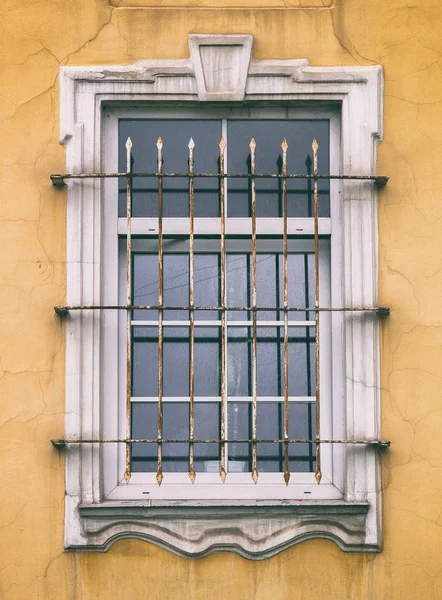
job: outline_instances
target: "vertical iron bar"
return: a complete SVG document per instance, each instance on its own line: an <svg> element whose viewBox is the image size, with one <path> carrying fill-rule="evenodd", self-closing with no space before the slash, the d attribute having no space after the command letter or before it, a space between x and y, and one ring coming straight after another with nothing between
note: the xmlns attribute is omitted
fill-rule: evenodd
<svg viewBox="0 0 442 600"><path fill-rule="evenodd" d="M318 144L315 138L312 143L313 157L314 193L314 244L315 266L315 339L316 365L316 466L315 479L319 485L322 477L321 468L321 457L319 439L320 441L320 348L319 325L319 233L318 210Z"/></svg>
<svg viewBox="0 0 442 600"><path fill-rule="evenodd" d="M288 247L287 224L287 180L284 176L283 181L283 242L283 275L284 301L283 299L284 307L284 439L289 440L289 414L288 391ZM287 486L290 480L289 461L289 444L285 441L284 448L284 480ZM287 155L288 143L284 137L281 147L283 152L282 163L282 173L285 177L287 173Z"/></svg>
<svg viewBox="0 0 442 600"><path fill-rule="evenodd" d="M161 440L163 435L163 410L162 406L163 394L163 291L163 178L161 177L163 165L162 152L163 146L163 142L160 136L157 141L158 158L157 167L157 172L159 173L158 182L158 440ZM162 462L162 443L158 443L157 454L157 473L156 477L159 487L163 481Z"/></svg>
<svg viewBox="0 0 442 600"><path fill-rule="evenodd" d="M222 339L221 344L221 439L225 441L226 425L226 402L227 398L226 389L226 295L226 265L225 242L225 178L220 178L220 198L221 252L221 305L222 309L221 320L221 335ZM226 477L226 445L221 443L221 455L220 476L224 484ZM220 152L220 173L225 174L225 153L226 143L223 136L219 144Z"/></svg>
<svg viewBox="0 0 442 600"><path fill-rule="evenodd" d="M255 153L256 145L256 140L252 138L249 145L251 156L251 197L252 243L252 394L253 398L252 411L252 479L256 485L259 476L257 469L257 446L256 442L257 436L257 313L256 309L257 289L256 233L256 181L254 176L256 169Z"/></svg>
<svg viewBox="0 0 442 600"><path fill-rule="evenodd" d="M192 177L193 171L193 152L195 144L191 137L188 145L189 151L189 220L190 224L189 245L189 295L190 317L190 328L189 332L190 340L190 398L189 431L189 476L192 482L195 483L196 474L194 468L194 423L195 419L194 414L194 178Z"/></svg>
<svg viewBox="0 0 442 600"><path fill-rule="evenodd" d="M127 179L126 185L127 189L127 244L126 267L127 303L129 307L132 303L132 273L131 238L131 219L132 199L131 154L132 142L129 136L126 142L127 158L127 169L126 167ZM131 336L131 332L132 310L127 310L127 336L126 345L127 343L126 365L127 369L126 374L126 433L127 439L131 439L131 377L132 373L131 362L132 357ZM126 443L126 466L124 476L125 481L128 485L131 475L131 447L129 443Z"/></svg>

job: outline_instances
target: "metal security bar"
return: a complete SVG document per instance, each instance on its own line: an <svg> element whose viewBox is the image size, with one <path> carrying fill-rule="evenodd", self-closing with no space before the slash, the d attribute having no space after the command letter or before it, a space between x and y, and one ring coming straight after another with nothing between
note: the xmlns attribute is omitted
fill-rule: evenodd
<svg viewBox="0 0 442 600"><path fill-rule="evenodd" d="M189 287L190 321L190 401L189 428L189 476L192 482L195 483L196 474L194 468L194 446L195 410L195 367L194 362L195 340L194 298L194 191L193 168L193 150L195 146L192 137L189 142L189 220L190 224L189 243L189 247L190 251L189 255L190 261L189 269L190 283Z"/></svg>
<svg viewBox="0 0 442 600"><path fill-rule="evenodd" d="M287 486L290 480L289 461L289 445L287 441L289 436L289 410L288 385L289 381L288 362L288 314L287 310L288 306L288 242L287 219L287 179L285 177L282 190L283 198L282 208L283 218L283 295L284 317L284 390L284 439L286 440L284 444L284 480ZM288 143L284 137L281 147L283 152L282 161L282 171L283 175L287 175L287 155Z"/></svg>
<svg viewBox="0 0 442 600"><path fill-rule="evenodd" d="M314 207L314 250L315 272L315 308L319 308L319 223L318 200L318 180L315 176L314 181L313 203ZM316 388L315 392L316 398L316 440L320 439L320 343L319 328L320 324L319 317L319 311L315 310L315 334L316 374ZM321 460L320 445L316 443L316 468L315 477L318 484L320 483L322 477L321 468ZM318 173L318 144L315 138L312 143L313 157L313 173L316 177Z"/></svg>
<svg viewBox="0 0 442 600"><path fill-rule="evenodd" d="M131 237L132 188L132 179L130 175L132 168L131 152L132 146L132 142L129 137L126 143L127 155L127 248L126 259L127 305L131 304L132 300L132 260ZM129 439L131 435L131 383L132 361L132 353L131 328L132 314L128 310L127 315L127 338L126 343L127 347L126 374L126 435ZM126 444L126 467L124 477L127 484L131 478L130 467L131 449L129 444Z"/></svg>
<svg viewBox="0 0 442 600"><path fill-rule="evenodd" d="M188 146L188 173L163 173L163 143L161 136L157 141L157 173L132 173L132 140L128 138L126 144L126 173L104 173L51 175L52 185L61 187L70 179L126 178L126 305L74 306L55 306L55 312L62 317L72 311L101 310L123 310L127 311L126 390L126 437L122 439L85 439L51 440L55 447L63 447L70 444L123 443L126 448L125 481L129 483L131 475L131 445L139 443L157 443L157 467L156 480L160 486L163 480L163 444L189 444L188 473L192 484L196 480L194 447L199 443L220 444L220 476L222 481L227 480L226 451L228 443L252 445L251 477L256 485L259 477L257 444L266 443L283 444L283 477L287 486L290 480L289 457L289 444L315 444L316 452L315 480L321 482L321 444L353 444L384 448L390 445L390 441L374 440L345 440L321 439L320 350L320 312L372 312L379 315L389 315L388 307L321 307L319 288L319 201L318 182L323 179L367 181L383 187L388 181L388 177L368 176L324 175L318 173L318 144L315 138L312 143L313 174L287 174L287 139L282 140L282 173L262 174L256 173L256 160L257 144L253 137L250 142L250 169L248 174L227 173L225 161L227 145L223 137L219 144L219 173L194 173L194 142L191 137ZM283 307L275 308L283 313L283 439L258 439L257 430L258 396L257 389L257 325L268 325L270 321L258 322L258 315L264 311L276 311L274 307L257 306L257 205L256 180L261 178L282 180ZM148 439L131 438L132 371L132 315L134 310L154 310L158 310L158 414L157 437ZM291 439L289 429L289 315L293 312L313 312L315 316L315 369L316 381L315 400L316 430L314 439ZM189 224L189 301L187 306L165 306L163 296L163 178L188 178ZM287 182L291 179L305 179L313 181L313 208L314 276L315 284L314 307L289 307L288 280L288 235ZM158 303L154 305L132 305L132 182L136 177L157 178L158 220ZM221 383L220 426L219 439L195 439L195 311L218 311L221 317L221 356L220 361ZM189 327L189 439L163 439L163 376L164 326L173 324L164 322L165 310L188 311L189 321L178 322ZM215 178L219 181L221 288L220 306L195 306L194 272L195 250L195 178ZM226 296L226 182L228 178L243 178L249 180L251 208L251 261L252 285L250 306L228 306ZM251 439L230 439L226 436L227 390L227 311L248 311L252 315L251 364L252 414ZM243 321L233 321L237 325Z"/></svg>
<svg viewBox="0 0 442 600"><path fill-rule="evenodd" d="M157 142L158 156L158 233L158 434L158 442L162 439L163 431L163 412L162 408L163 392L163 311L162 307L163 303L163 228L162 224L163 214L163 189L162 166L163 162L162 155L163 142L160 136ZM158 443L157 454L157 473L156 477L159 487L163 481L162 465L162 444Z"/></svg>
<svg viewBox="0 0 442 600"><path fill-rule="evenodd" d="M372 182L379 187L384 187L389 180L389 177L383 176L348 175L319 174L317 175L309 174L287 174L285 175L277 173L266 174L256 173L254 179L285 179L289 180L293 179L328 180L348 180ZM64 187L68 179L97 179L127 177L128 173L116 173L62 174L52 174L50 177L52 182L55 187ZM156 178L160 176L164 178L185 178L190 175L187 173L173 173L148 172L144 173L131 173L130 178ZM226 174L218 173L194 173L192 178L210 178L221 179L225 177L232 178L246 179L250 178L250 174L240 173L230 173Z"/></svg>
<svg viewBox="0 0 442 600"><path fill-rule="evenodd" d="M143 439L136 438L132 439L52 439L51 442L55 447L64 447L70 444L74 445L83 444L122 443L126 444L139 443L175 444L181 444L190 440L186 439L167 439L149 438ZM362 445L383 448L389 448L392 443L388 440L343 440L335 439L331 440L327 439L318 440L314 439L259 439L255 440L258 443L307 443L330 444ZM225 445L230 443L249 444L253 443L254 439L194 439L193 443L213 443Z"/></svg>
<svg viewBox="0 0 442 600"><path fill-rule="evenodd" d="M226 337L227 333L226 322L226 264L225 241L225 204L226 180L224 176L220 181L220 208L221 230L220 234L221 252L221 303L222 307L221 320L221 413L221 424L220 431L222 440L225 441L226 435L226 413L227 391L226 379L227 375ZM220 477L224 484L226 477L226 447L224 442L221 446L221 454ZM225 152L226 144L224 138L222 138L219 145L220 151L220 173L225 176Z"/></svg>
<svg viewBox="0 0 442 600"><path fill-rule="evenodd" d="M256 485L258 479L257 462L257 447L256 443L257 435L257 315L256 310L253 310L252 315L252 393L253 397L252 412L252 433L253 437L252 452L252 479ZM257 278L256 251L256 181L254 177L256 170L255 152L256 146L255 138L252 138L249 145L251 156L251 207L252 231L252 309L256 308Z"/></svg>

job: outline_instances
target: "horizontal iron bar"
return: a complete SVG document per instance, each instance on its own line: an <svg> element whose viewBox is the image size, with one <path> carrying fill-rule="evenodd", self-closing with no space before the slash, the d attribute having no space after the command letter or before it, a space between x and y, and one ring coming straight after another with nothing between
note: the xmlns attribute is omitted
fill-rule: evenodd
<svg viewBox="0 0 442 600"><path fill-rule="evenodd" d="M245 443L249 444L254 443L304 443L327 444L340 444L363 445L368 445L382 447L389 447L391 443L389 440L331 440L301 439L258 439L254 440L250 439L229 440L223 439L196 439L192 440L186 439L161 439L154 438L150 439L88 439L84 440L72 439L52 439L51 442L55 447L62 447L68 444L123 443L152 443L161 444L170 443L174 444L183 443L209 443L228 444Z"/></svg>
<svg viewBox="0 0 442 600"><path fill-rule="evenodd" d="M259 312L264 311L269 312L271 311L290 312L374 312L383 316L390 314L390 307L343 307L339 308L319 307L304 307L300 308L288 307L233 307L205 306L203 307L191 307L196 311L246 311ZM168 306L148 305L81 305L77 306L55 306L54 311L60 316L65 316L69 311L84 310L160 310L164 311L169 310L190 310L190 306Z"/></svg>
<svg viewBox="0 0 442 600"><path fill-rule="evenodd" d="M302 174L265 174L257 173L253 174L249 173L193 173L192 178L219 178L257 179L261 178L268 179L304 179L317 180L321 179L328 180L349 180L372 181L379 186L385 186L390 177L382 176L346 175L338 175L326 174L322 175ZM190 173L111 173L67 174L52 174L50 177L54 186L61 187L65 185L65 179L93 179L116 178L121 177L133 179L134 178L188 178Z"/></svg>

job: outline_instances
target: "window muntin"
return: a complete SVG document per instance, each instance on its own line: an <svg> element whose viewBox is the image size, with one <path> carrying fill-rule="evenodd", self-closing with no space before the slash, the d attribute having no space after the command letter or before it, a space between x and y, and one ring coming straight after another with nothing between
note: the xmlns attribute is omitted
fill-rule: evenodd
<svg viewBox="0 0 442 600"><path fill-rule="evenodd" d="M312 224L312 219L308 217L312 209L308 205L312 203L304 202L304 211L305 217L302 218L304 229L294 226L299 225L299 221L289 217L289 235L299 240L306 237L304 233L312 233L313 229ZM176 497L181 497L183 493L183 485L187 488L190 483L188 476L184 473L181 474L183 475L173 474L177 485L178 484L181 491L174 492L173 488L173 484L168 486L163 483L161 490L149 488L151 497L174 497L173 493L177 494ZM263 233L276 233L279 238L279 243L281 247L282 218L262 218L258 217L257 221L258 227L258 242L261 238L261 244L264 240ZM180 218L164 217L163 222L163 230L167 237L167 232L173 239L173 233L178 233L184 236L188 235L189 220L185 216ZM325 373L325 369L323 367L324 375L321 375L321 380L324 379L324 383L328 378L328 383L324 386L327 388L324 394L323 403L324 405L322 411L325 415L329 423L323 427L324 434L331 438L331 408L330 404L331 392L331 366L328 373ZM272 484L272 486L277 488L275 497L286 497L287 494L296 496L297 492L292 488L288 493L285 485L280 485L281 474L279 473L263 472L260 476L260 485ZM148 235L150 239L153 239L157 230L157 220L155 217L143 218L134 217L132 221L133 231L139 234ZM328 471L327 475L324 477L320 497L340 497L341 493L334 488L331 492L326 490L328 483L331 479L332 448L328 447L323 447L323 465L329 465L330 468L323 469L324 473ZM227 239L229 239L229 229L234 233L250 234L250 220L248 217L242 218L235 217L234 219L227 214L226 227ZM328 137L329 121L325 119L318 120L314 122L310 122L306 119L297 120L295 119L288 120L278 119L277 121L271 120L264 121L254 120L258 123L273 123L273 121L280 126L286 123L297 125L305 123L308 125L307 132L316 122L320 124L322 129L318 133L323 136L325 131ZM210 233L215 237L219 232L219 218L215 219L211 219L206 217L198 217L195 210L195 232L198 233L198 228L199 226L204 233ZM302 475L303 475L302 471L304 471L304 475L308 475L305 471L310 471L312 460L309 447L308 453L304 454L306 458L304 462L308 462L308 468L305 468L305 465L301 466L298 473L293 474L292 482L297 480L307 482L311 485L314 481L313 476L310 474L308 480L303 479ZM141 473L133 473L129 487L129 488L136 487L138 482L142 481L148 484L152 484L157 487L153 474ZM320 198L320 206L322 202L322 212L328 215L329 207L329 191L330 183L324 181L325 185ZM322 264L321 270L325 272L321 274L321 278L325 280L321 282L321 289L324 290L324 286L325 284L328 288L330 284L330 263L329 250L323 255L328 257L324 260L327 260L327 267L324 271L324 264ZM206 464L204 468L206 470L198 474L199 484L206 482L211 484L218 483L214 478L215 477L208 474L213 466ZM253 481L247 482L243 485L244 481L244 475L241 473L231 473L228 480L232 483L236 483L241 482L241 489L245 486L248 488L253 487ZM188 178L183 178L183 187L180 193L182 193L182 199L188 215ZM280 189L275 188L270 190L263 190L269 202L275 199L278 203L278 195L280 195ZM329 354L330 335L329 334L320 334L324 339L322 344L324 356ZM321 218L320 223L320 230L322 234L327 234L330 230L329 219L325 218ZM312 185L304 180L300 180L305 189L296 190L299 191L308 197L309 193L312 198ZM119 222L118 230L120 234L120 238L124 241L125 225L126 219L123 217L119 219ZM136 124L132 127L134 132L141 132L143 128L139 125L144 122L136 120L127 122ZM324 314L322 318L325 328L330 327L330 323L332 319L330 315ZM182 313L186 311L172 311L175 313L172 317L178 320L189 317ZM223 133L225 136L229 125L229 121L221 120ZM183 280L182 287L184 291L182 304L188 304L188 295L186 301L184 301L186 294L186 285ZM302 168L300 172L308 172L309 166L308 154L305 161L304 170ZM290 320L302 318L299 313L290 313ZM236 312L231 315L236 319L247 319L246 315L242 317L239 313ZM176 164L184 174L187 170L187 165ZM187 157L185 150L187 145L184 144L184 136L181 144L184 157ZM248 149L246 145L243 164L247 165L247 155ZM151 190L154 197L155 197L157 189L151 182ZM119 470L121 470L121 466L123 462L123 454L120 448L120 465ZM262 487L260 492L253 492L253 497L259 497L263 492ZM229 179L226 202L229 207L229 189L230 181ZM163 122L167 121L176 125L177 121L176 119L170 119L168 120L163 120ZM212 118L207 120L210 121L209 130L216 121ZM120 134L120 146L124 147L124 139ZM124 250L121 255L122 264L124 264L125 256ZM141 186L139 190L140 196L146 191ZM292 154L296 154L296 144L291 149ZM248 192L246 188L240 195L247 196ZM235 486L238 494L244 493L244 490L241 491L237 486ZM195 149L195 165L197 165L197 148ZM224 492L218 491L218 497L224 497ZM195 396L195 407L199 403L198 396ZM168 496L164 496L164 490L168 487L170 488L167 492ZM328 172L330 168L326 165L323 165L324 170ZM149 125L151 125L155 120L154 119L148 119ZM122 354L121 357L120 363L124 365L124 358ZM237 120L231 122L235 125L242 122ZM147 170L137 166L136 170L145 171ZM201 312L207 319L210 316L205 312ZM191 494L193 493L186 489L184 495ZM121 289L124 290L124 282L122 279L121 284ZM270 314L266 317L264 312L262 317L259 318L270 318ZM326 151L328 159L328 149L329 143L327 138L327 149ZM151 313L150 318L155 318L153 314L154 311L148 311ZM276 166L275 172L278 168L277 159L274 161ZM216 189L217 200L219 203L219 193ZM310 254L313 246L310 238ZM195 311L195 319L201 318L197 316L198 311ZM292 444L291 446L291 455L295 455L297 453L292 451ZM114 490L114 496L116 497L122 497L117 492L116 496ZM272 399L276 402L278 401L278 397L276 396ZM165 396L163 407L168 401ZM212 456L214 450L210 450L209 456ZM321 301L322 305L326 306L327 302ZM228 331L233 332L232 327L228 327ZM194 170L195 172L199 171L198 167L196 166ZM201 495L201 486L199 486L200 491L196 493ZM218 164L215 170L214 168L214 172L218 172ZM300 182L296 181L298 188L302 186L299 185ZM168 311L164 311L164 315L165 319ZM309 318L314 319L314 315L312 313ZM162 172L167 172L167 168L165 167ZM195 259L197 260L198 253L195 253ZM124 301L123 295L121 296L120 301ZM260 403L265 397L258 399ZM183 444L182 448L186 448L187 444ZM268 490L264 493L268 498ZM194 123L195 119L189 121L190 123ZM257 198L259 198L259 186L258 189ZM122 493L124 497L128 497L127 494ZM200 152L203 151L203 147L199 148ZM262 109L260 109L260 116L262 116ZM195 200L195 209L198 203ZM311 411L312 410L307 408L306 412ZM306 238L304 243L309 243ZM152 167L152 171L156 171L156 169ZM260 180L259 183L261 183L266 180ZM212 314L212 318L216 318L216 316ZM120 435L124 434L122 429L121 431ZM225 497L229 497L229 493L227 493ZM276 457L273 462L277 463ZM136 145L136 141L134 141L134 148ZM187 137L187 130L184 135ZM153 150L156 150L154 143ZM231 173L231 170L228 165L228 169ZM274 429L278 427L277 423L274 428ZM280 147L278 157L281 152ZM279 397L279 401L281 401L282 397ZM309 428L311 425L311 418L310 420ZM172 191L175 195L176 190ZM122 416L121 409L119 414ZM310 222L310 230L309 227L308 222ZM198 241L198 235L195 240ZM167 256L167 252L165 252L165 257ZM121 347L124 347L124 341L123 343ZM180 410L186 410L184 407ZM230 236L231 240L235 239ZM155 156L155 152L151 155ZM195 178L195 182L199 181ZM155 206L153 202L151 206ZM268 224L272 224L271 228ZM163 304L167 304L166 300ZM124 422L122 418L120 422ZM235 468L233 464L231 468ZM136 493L133 489L132 493ZM308 494L312 492L304 492ZM282 320L279 324L282 325ZM203 493L203 497L206 493L206 492ZM229 415L227 414L227 421ZM178 126L178 132L180 129ZM144 439L147 436L143 436ZM299 193L297 197L299 198ZM197 332L197 327L195 329ZM197 418L196 413L195 416Z"/></svg>

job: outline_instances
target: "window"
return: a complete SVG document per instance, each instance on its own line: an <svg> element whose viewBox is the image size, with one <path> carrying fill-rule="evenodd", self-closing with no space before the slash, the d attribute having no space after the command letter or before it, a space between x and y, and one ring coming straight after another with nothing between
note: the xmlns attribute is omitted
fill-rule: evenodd
<svg viewBox="0 0 442 600"><path fill-rule="evenodd" d="M130 454L120 445L118 466L109 486L109 498L207 498L340 498L343 493L333 484L331 448L322 448L321 488L316 485L316 445L312 443L232 443L244 439L255 439L275 440L284 438L284 371L283 196L281 179L256 180L256 306L270 308L256 313L256 347L253 338L253 312L234 309L253 306L252 196L249 178L225 178L220 189L218 177L193 179L193 257L189 251L189 178L161 178L162 202L162 306L190 307L190 264L192 260L194 306L203 308L227 306L224 324L221 310L194 310L191 332L191 311L175 309L162 311L160 421L158 416L159 310L134 310L132 321L130 424L127 433L131 439L157 439L159 426L163 439L188 440L192 426L195 440L227 438L228 444L200 443L131 444ZM106 172L125 172L128 153L125 142L130 139L131 171L156 173L159 141L162 173L187 173L190 152L195 173L218 173L221 154L224 173L250 173L250 140L255 139L256 171L260 174L282 172L282 143L287 137L286 171L305 174L312 170L312 140L317 139L322 148L319 169L329 173L330 126L338 157L338 118L335 111L322 111L322 118L308 118L308 111L281 107L229 110L229 119L216 118L223 110L196 108L178 111L159 109L115 109L106 113L106 127L117 129L119 153L107 150ZM288 420L287 439L315 439L315 313L293 312L287 313ZM133 178L131 224L131 294L133 305L159 305L158 266L158 177ZM300 308L315 305L315 283L313 225L313 186L310 179L287 180L287 278L288 306ZM125 305L127 293L127 193L126 178L120 178L118 224L115 212L118 181L113 181L114 194L106 196L105 228L109 241L104 254L116 260L116 238L119 242L120 289L106 276L109 289L104 305ZM120 421L115 437L126 437L126 313L119 313L120 354L113 365L112 349L105 359L105 378L110 384L109 396L119 385ZM319 181L321 305L330 307L330 181ZM322 364L324 436L332 439L331 404L331 319L324 313ZM225 264L222 268L220 203L221 191L224 199ZM333 274L338 297L341 289L339 269ZM283 472L292 479L290 489L286 489ZM335 200L333 209L338 222L339 203ZM126 486L122 475L130 473L130 486ZM337 399L336 413L342 412ZM220 295L224 283L225 300ZM113 349L110 340L104 347ZM190 351L194 357L191 371ZM220 149L221 137L226 146ZM256 375L253 368L256 353Z"/></svg>
<svg viewBox="0 0 442 600"><path fill-rule="evenodd" d="M185 555L198 556L217 548L233 549L251 558L268 556L305 538L326 537L347 550L377 551L380 547L377 469L378 411L378 355L376 301L376 211L374 187L375 139L379 134L381 71L373 67L336 70L309 68L304 61L250 61L251 36L191 36L192 61L138 62L138 75L125 76L126 68L63 68L62 124L66 127L69 172L124 172L128 154L133 172L156 172L160 163L164 177L133 177L130 229L126 212L126 178L73 178L68 193L68 304L72 306L141 306L135 310L110 309L70 311L67 321L67 460L66 547L105 550L117 539L128 536L144 538ZM190 156L193 173L248 173L252 153L256 157L256 173L282 173L282 141L287 138L287 172L311 173L312 139L319 140L319 172L362 176L362 180L319 179L318 251L320 307L371 308L357 312L323 311L320 317L321 440L351 440L358 444L315 444L316 311L284 311L284 282L291 308L314 307L315 260L312 179L287 180L287 280L284 276L283 179L258 179L242 178L166 177L167 173L188 173ZM130 326L130 388L126 388L126 327ZM152 440L144 443L84 443L88 440L122 440L126 439ZM225 62L227 77L221 84L214 72ZM159 292L159 252L162 257L162 298ZM225 236L221 224L220 199L224 198ZM310 440L301 443L275 442L276 438ZM288 366L287 395L284 391L284 358ZM130 287L126 286L128 235ZM158 217L158 184L162 198L161 221ZM236 74L227 68L231 59L239 66ZM159 345L164 365L158 371ZM190 196L195 217L188 217ZM250 282L256 277L256 298ZM163 443L156 443L159 425ZM257 148L248 148L253 137ZM229 532L222 525L229 518Z"/></svg>

